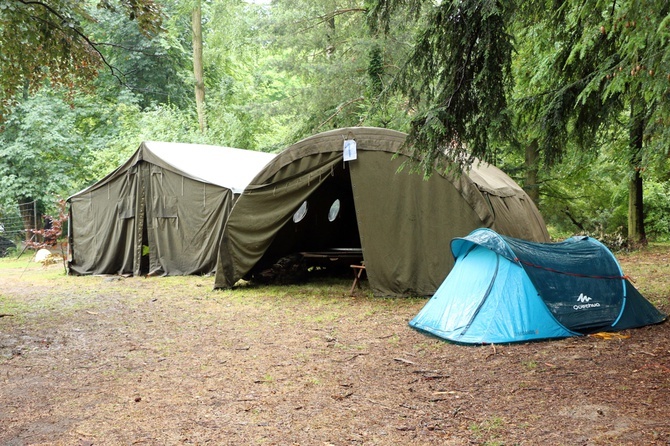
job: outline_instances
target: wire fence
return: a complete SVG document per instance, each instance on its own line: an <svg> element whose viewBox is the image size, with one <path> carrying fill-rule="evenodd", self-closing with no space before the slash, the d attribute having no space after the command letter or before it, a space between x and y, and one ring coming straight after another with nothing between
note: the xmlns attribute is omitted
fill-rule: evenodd
<svg viewBox="0 0 670 446"><path fill-rule="evenodd" d="M0 207L0 256L4 256L7 249L19 246L22 242L31 238L32 234L31 230L37 229L38 222L37 207L37 203L34 201L27 203L23 203L10 207Z"/></svg>

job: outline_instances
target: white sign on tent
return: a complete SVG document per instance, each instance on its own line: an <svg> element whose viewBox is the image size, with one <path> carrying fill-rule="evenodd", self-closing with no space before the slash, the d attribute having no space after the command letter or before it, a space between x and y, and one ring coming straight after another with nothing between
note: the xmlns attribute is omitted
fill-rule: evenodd
<svg viewBox="0 0 670 446"><path fill-rule="evenodd" d="M357 146L355 140L345 140L343 148L343 158L345 162L357 159Z"/></svg>

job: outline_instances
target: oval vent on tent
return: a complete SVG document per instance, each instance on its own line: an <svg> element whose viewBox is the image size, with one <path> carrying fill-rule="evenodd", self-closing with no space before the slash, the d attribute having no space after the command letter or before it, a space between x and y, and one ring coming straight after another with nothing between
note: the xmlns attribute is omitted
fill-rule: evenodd
<svg viewBox="0 0 670 446"><path fill-rule="evenodd" d="M336 199L332 204L329 210L328 215L328 219L331 223L332 222L336 219L339 214L340 210L340 200Z"/></svg>
<svg viewBox="0 0 670 446"><path fill-rule="evenodd" d="M293 219L294 223L298 223L304 219L307 213L308 207L307 201L304 201L300 207L295 213L293 216Z"/></svg>

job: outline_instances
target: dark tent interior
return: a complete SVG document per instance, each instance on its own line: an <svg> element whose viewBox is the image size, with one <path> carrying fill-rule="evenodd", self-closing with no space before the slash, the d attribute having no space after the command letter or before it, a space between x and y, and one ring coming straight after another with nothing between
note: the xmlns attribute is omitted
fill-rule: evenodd
<svg viewBox="0 0 670 446"><path fill-rule="evenodd" d="M245 278L261 281L292 281L303 278L310 272L336 276L351 275L350 265L363 260L349 169L344 163L334 167L329 177L292 214L277 234L263 256Z"/></svg>

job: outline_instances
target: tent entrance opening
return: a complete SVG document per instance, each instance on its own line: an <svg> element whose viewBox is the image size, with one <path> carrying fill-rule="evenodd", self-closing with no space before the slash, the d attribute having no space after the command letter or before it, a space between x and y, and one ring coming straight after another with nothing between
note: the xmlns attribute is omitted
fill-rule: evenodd
<svg viewBox="0 0 670 446"><path fill-rule="evenodd" d="M299 206L277 234L262 258L250 272L247 278L255 281L289 283L306 279L312 275L319 275L351 277L351 263L360 263L363 259L349 170L345 164L334 167L331 175Z"/></svg>

